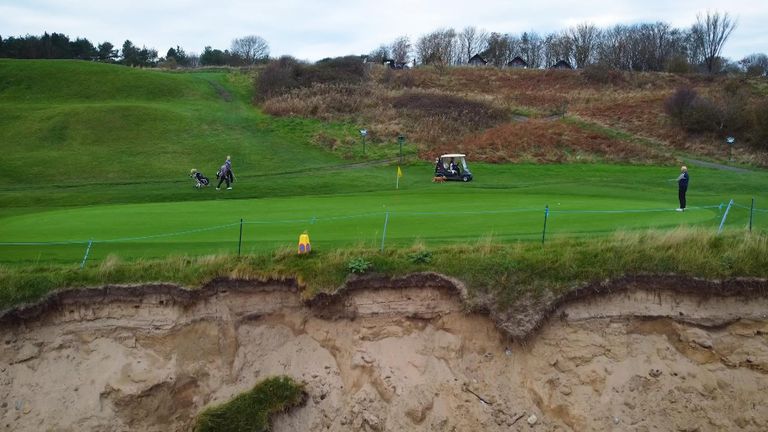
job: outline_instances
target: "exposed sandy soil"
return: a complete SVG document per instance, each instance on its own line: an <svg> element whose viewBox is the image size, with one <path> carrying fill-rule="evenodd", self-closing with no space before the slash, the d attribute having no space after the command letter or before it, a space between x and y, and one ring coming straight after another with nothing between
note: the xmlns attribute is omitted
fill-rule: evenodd
<svg viewBox="0 0 768 432"><path fill-rule="evenodd" d="M437 284L358 287L341 295L303 303L295 287L280 284L215 286L202 293L188 293L169 286L114 288L61 296L39 308L5 314L0 325L0 430L30 431L131 430L188 430L193 416L208 404L223 402L269 376L284 373L306 382L307 405L275 419L275 431L314 430L344 431L677 430L768 430L768 297L754 289L753 295L703 296L694 289L696 282L678 291L664 282L662 289L647 282L624 289L550 302L550 319L529 327L541 327L524 342L514 342L487 315L468 313L458 291Z"/></svg>

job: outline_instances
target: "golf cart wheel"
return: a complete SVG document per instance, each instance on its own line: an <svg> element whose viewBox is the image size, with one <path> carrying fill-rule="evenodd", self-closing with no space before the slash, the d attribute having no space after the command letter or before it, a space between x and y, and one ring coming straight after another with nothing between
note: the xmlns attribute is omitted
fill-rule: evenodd
<svg viewBox="0 0 768 432"><path fill-rule="evenodd" d="M467 176L463 177L462 176L462 180L463 182L467 182L469 181L469 177L465 177Z"/></svg>

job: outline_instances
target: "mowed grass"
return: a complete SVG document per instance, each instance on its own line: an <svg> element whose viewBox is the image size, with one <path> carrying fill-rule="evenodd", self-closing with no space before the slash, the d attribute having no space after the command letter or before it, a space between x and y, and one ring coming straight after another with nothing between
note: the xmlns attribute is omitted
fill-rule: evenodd
<svg viewBox="0 0 768 432"><path fill-rule="evenodd" d="M0 245L1 262L80 262L89 240L94 240L89 259L99 261L112 254L127 258L156 258L168 255L201 255L237 252L240 236L240 219L244 220L240 253L246 254L294 246L300 232L309 231L315 248L330 249L353 246L379 247L407 247L417 240L429 246L473 243L482 238L500 242L541 241L545 206L550 206L546 238L602 236L618 230L640 230L689 226L717 230L729 199L747 207L754 196L759 208L753 221L755 230L766 229L765 207L768 202L768 176L764 173L736 173L707 169L693 169L688 212L677 213L677 185L669 179L676 174L675 168L599 165L475 165L476 180L470 183L432 184L430 165L406 165L399 190L395 190L395 166L302 175L245 177L231 191L195 190L187 183L170 183L135 187L163 187L176 191L177 199L189 196L208 199L155 203L98 205L57 208L30 208L2 218L0 241L7 243L25 242L58 244ZM730 230L746 230L750 211L742 207L732 207L724 227Z"/></svg>

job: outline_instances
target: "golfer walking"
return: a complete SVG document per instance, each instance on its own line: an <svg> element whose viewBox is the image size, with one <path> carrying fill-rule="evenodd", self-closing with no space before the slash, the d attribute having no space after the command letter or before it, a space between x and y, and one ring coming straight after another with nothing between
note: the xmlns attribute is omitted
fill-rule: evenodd
<svg viewBox="0 0 768 432"><path fill-rule="evenodd" d="M231 185L234 181L234 175L231 166L231 157L227 156L225 163L222 165L217 173L217 177L219 178L219 182L215 190L220 190L221 184L226 181L227 191L232 189Z"/></svg>
<svg viewBox="0 0 768 432"><path fill-rule="evenodd" d="M678 184L679 188L679 207L675 211L682 212L686 209L686 194L688 186L689 180L689 176L688 171L686 166L681 166L681 173L677 179Z"/></svg>

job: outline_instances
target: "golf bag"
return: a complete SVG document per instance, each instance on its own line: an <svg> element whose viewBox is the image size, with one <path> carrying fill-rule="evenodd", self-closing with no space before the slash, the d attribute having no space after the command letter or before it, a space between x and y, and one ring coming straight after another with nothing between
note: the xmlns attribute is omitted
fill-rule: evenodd
<svg viewBox="0 0 768 432"><path fill-rule="evenodd" d="M195 182L195 183L194 187L199 188L205 187L209 185L209 179L199 172L194 172L191 176Z"/></svg>

